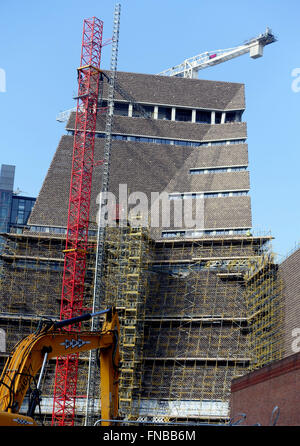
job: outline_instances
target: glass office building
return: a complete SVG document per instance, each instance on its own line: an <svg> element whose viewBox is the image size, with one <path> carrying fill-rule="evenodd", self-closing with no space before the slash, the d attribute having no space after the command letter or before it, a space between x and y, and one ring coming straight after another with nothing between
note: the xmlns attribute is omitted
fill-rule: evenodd
<svg viewBox="0 0 300 446"><path fill-rule="evenodd" d="M14 188L15 166L11 165L2 164L0 174L0 233L10 232L12 228L14 228L14 232L21 233L23 228L27 223L30 214L36 199L31 197L22 196L14 192Z"/></svg>
<svg viewBox="0 0 300 446"><path fill-rule="evenodd" d="M13 191L14 180L15 170L15 166L7 165L1 165L0 182L0 232L7 232L9 228L11 211Z"/></svg>

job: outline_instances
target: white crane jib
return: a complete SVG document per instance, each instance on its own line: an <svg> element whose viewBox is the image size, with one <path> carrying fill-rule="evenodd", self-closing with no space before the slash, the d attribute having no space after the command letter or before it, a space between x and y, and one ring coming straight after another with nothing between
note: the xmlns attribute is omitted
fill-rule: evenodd
<svg viewBox="0 0 300 446"><path fill-rule="evenodd" d="M169 76L174 76L188 78L198 78L198 71L224 62L247 53L249 52L251 58L263 57L263 47L277 40L269 27L264 31L266 32L245 42L241 45L233 48L217 50L215 51L205 52L185 60L178 65L158 73L158 75Z"/></svg>

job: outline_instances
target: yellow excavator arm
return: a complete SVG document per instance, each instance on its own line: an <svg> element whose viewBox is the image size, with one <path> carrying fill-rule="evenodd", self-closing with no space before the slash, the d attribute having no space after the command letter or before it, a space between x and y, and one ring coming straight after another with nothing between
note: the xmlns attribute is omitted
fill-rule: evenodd
<svg viewBox="0 0 300 446"><path fill-rule="evenodd" d="M20 415L19 411L30 384L39 371L43 368L47 360L61 356L88 351L94 349L100 349L100 379L101 419L106 420L111 420L116 418L118 414L118 389L119 367L119 320L116 312L113 308L99 313L87 314L71 319L54 323L45 323L41 329L25 338L16 345L12 355L7 361L0 379L0 425L37 425L33 418L34 408L28 411L27 416ZM79 332L59 330L65 326L89 319L94 316L106 312L106 318L101 331L83 331ZM103 421L103 426L111 423Z"/></svg>

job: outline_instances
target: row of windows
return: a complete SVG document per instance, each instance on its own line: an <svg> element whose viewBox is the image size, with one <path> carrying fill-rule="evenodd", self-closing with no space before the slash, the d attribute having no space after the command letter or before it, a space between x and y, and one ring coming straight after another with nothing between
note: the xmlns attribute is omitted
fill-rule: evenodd
<svg viewBox="0 0 300 446"><path fill-rule="evenodd" d="M163 138L159 138L129 135L124 135L112 134L112 139L116 140L129 141L151 143L160 144L175 145L196 147L205 146L216 146L221 145L242 144L247 141L244 139L224 140L218 141L202 142L198 141L178 140ZM105 138L105 133L100 133L98 132L94 134L96 138ZM68 130L67 133L69 135L74 135L74 130Z"/></svg>
<svg viewBox="0 0 300 446"><path fill-rule="evenodd" d="M30 231L33 232L39 232L55 234L66 234L67 230L66 228L57 227L53 227L41 226L32 225L31 227L30 225ZM91 236L95 236L97 235L97 231L95 230L89 230L88 235Z"/></svg>
<svg viewBox="0 0 300 446"><path fill-rule="evenodd" d="M194 168L190 169L190 174L193 175L202 174L221 173L232 172L245 171L247 170L247 166L237 166L239 167L235 167L209 168Z"/></svg>
<svg viewBox="0 0 300 446"><path fill-rule="evenodd" d="M209 198L224 197L239 196L243 196L248 195L248 190L242 190L238 191L232 191L212 192L190 193L191 192L183 193L179 193L169 194L169 199L172 200L184 199L199 198Z"/></svg>
<svg viewBox="0 0 300 446"><path fill-rule="evenodd" d="M229 229L207 230L201 230L189 231L182 230L176 231L163 231L162 233L162 237L164 238L181 237L190 238L208 236L232 235L250 235L250 229L248 228L246 229Z"/></svg>
<svg viewBox="0 0 300 446"><path fill-rule="evenodd" d="M41 232L50 233L62 234L66 234L66 230L65 228L53 227L40 226L36 226L32 225L34 226L30 226L30 231L33 232Z"/></svg>
<svg viewBox="0 0 300 446"><path fill-rule="evenodd" d="M66 234L66 229L64 228L55 227L37 226L34 225L30 226L30 231L33 232L42 232L49 233L62 234Z"/></svg>
<svg viewBox="0 0 300 446"><path fill-rule="evenodd" d="M178 140L163 138L158 138L146 137L127 135L112 135L112 139L120 140L151 143L160 144L174 145L194 147L207 146L214 146L232 144L241 144L245 143L245 139L226 140L205 142L195 141L182 140ZM101 138L105 137L105 134L101 134L101 136L98 136L99 134L94 135Z"/></svg>
<svg viewBox="0 0 300 446"><path fill-rule="evenodd" d="M243 112L242 110L222 112L217 111L197 110L183 108L137 104L138 107L133 106L129 108L129 103L119 102L114 102L114 114L118 116L137 117L142 117L146 115L151 118L162 120L172 120L184 122L189 122L209 124L215 124L235 122L241 122ZM107 108L107 101L102 101L101 107ZM143 108L143 113L138 109Z"/></svg>

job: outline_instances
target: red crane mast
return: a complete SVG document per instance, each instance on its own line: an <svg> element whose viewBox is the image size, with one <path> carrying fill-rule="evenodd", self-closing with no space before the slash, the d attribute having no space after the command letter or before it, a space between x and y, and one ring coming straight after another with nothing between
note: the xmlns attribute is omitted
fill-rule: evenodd
<svg viewBox="0 0 300 446"><path fill-rule="evenodd" d="M94 162L94 145L98 100L100 85L99 77L102 45L103 22L95 17L84 20L80 66L78 70L78 90L72 162L66 242L60 316L61 320L68 319L82 314L86 265L92 174ZM71 354L57 359L56 366L52 420L52 425L74 425L76 393L78 368L78 354ZM75 331L80 329L80 324L67 327L66 329Z"/></svg>

